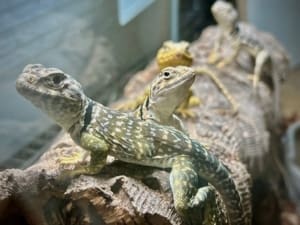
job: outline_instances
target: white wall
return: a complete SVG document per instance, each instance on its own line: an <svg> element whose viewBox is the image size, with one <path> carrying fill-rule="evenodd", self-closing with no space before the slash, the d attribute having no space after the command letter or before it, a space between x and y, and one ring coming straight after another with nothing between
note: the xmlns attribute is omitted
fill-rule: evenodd
<svg viewBox="0 0 300 225"><path fill-rule="evenodd" d="M270 32L274 34L277 39L281 42L288 51L291 57L292 66L300 65L300 0L247 0L247 13L248 21L252 23L259 28Z"/></svg>

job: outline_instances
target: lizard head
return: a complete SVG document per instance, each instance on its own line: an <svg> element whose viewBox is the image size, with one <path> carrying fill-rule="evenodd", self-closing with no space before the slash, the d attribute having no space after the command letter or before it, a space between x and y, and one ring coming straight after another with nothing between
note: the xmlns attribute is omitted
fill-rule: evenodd
<svg viewBox="0 0 300 225"><path fill-rule="evenodd" d="M168 110L170 111L174 111L174 109L186 99L189 94L188 90L194 82L196 73L192 68L184 66L178 66L176 67L168 67L162 70L159 74L151 84L150 91L150 97L151 101L154 101L156 106L160 107L160 111Z"/></svg>
<svg viewBox="0 0 300 225"><path fill-rule="evenodd" d="M79 83L70 76L57 68L47 68L39 64L30 64L25 67L23 71L16 81L16 88L18 92L33 104L47 114L65 129L69 129L79 118L85 103L86 98Z"/></svg>
<svg viewBox="0 0 300 225"><path fill-rule="evenodd" d="M236 10L231 3L220 0L218 0L212 5L211 10L212 13L214 17L218 24L219 25L224 28L227 29L231 30L236 24L238 20L238 14Z"/></svg>
<svg viewBox="0 0 300 225"><path fill-rule="evenodd" d="M190 45L188 42L184 41L177 42L169 41L165 41L162 46L158 51L156 58L156 60L161 70L162 69L167 67L183 65L184 66L191 66L193 59L189 51L189 47Z"/></svg>

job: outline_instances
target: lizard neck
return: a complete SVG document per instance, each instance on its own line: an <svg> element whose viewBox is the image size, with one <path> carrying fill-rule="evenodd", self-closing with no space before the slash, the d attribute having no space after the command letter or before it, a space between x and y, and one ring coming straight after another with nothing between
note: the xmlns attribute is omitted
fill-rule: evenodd
<svg viewBox="0 0 300 225"><path fill-rule="evenodd" d="M78 118L67 130L75 141L76 142L78 142L80 138L80 136L87 128L91 123L93 116L93 111L95 103L92 99L85 97L87 98L83 99L82 105L82 110Z"/></svg>
<svg viewBox="0 0 300 225"><path fill-rule="evenodd" d="M220 24L220 25L225 33L231 35L235 34L236 32L236 27L238 27L234 24Z"/></svg>
<svg viewBox="0 0 300 225"><path fill-rule="evenodd" d="M157 104L154 100L150 98L148 101L149 101L148 106L143 105L143 110L144 114L149 118L145 118L147 119L151 118L156 121L160 123L167 123L170 119L170 118L177 107L177 104L170 104L166 102L165 104Z"/></svg>

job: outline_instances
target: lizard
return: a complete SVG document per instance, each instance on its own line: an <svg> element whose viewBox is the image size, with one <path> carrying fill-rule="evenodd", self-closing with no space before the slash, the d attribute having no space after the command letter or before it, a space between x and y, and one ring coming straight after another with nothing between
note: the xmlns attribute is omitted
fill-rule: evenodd
<svg viewBox="0 0 300 225"><path fill-rule="evenodd" d="M195 79L195 73L193 69L189 67L183 66L178 66L176 67L167 67L161 71L151 83L149 87L149 93L143 103L134 111L134 115L138 118L142 120L152 120L160 124L174 127L179 130L186 133L186 131L182 122L179 117L175 113L175 111L182 102L186 100L189 95L189 89L193 83Z"/></svg>
<svg viewBox="0 0 300 225"><path fill-rule="evenodd" d="M239 27L238 20L238 14L236 10L231 3L223 1L217 1L211 6L211 11L218 25L221 29L221 34L215 43L212 53L211 53L208 61L211 63L215 63L219 61L219 57L218 52L219 52L225 38L229 39L229 43L233 51L230 56L223 60L218 63L218 67L223 67L227 65L232 63L237 57L240 51L244 50L252 56L255 60L254 73L252 78L253 80L253 87L256 88L263 71L263 67L269 63L270 59L270 54L258 40L253 38L248 35L243 33Z"/></svg>
<svg viewBox="0 0 300 225"><path fill-rule="evenodd" d="M256 93L258 83L260 80L264 72L268 73L267 79L271 77L271 82L266 82L273 91L274 107L274 119L279 122L280 112L280 108L279 104L280 100L280 83L284 78L285 74L275 68L276 64L269 50L265 44L257 38L248 32L246 32L240 27L238 19L238 13L231 3L220 0L215 2L211 7L211 11L218 25L221 29L221 34L215 43L213 50L210 55L208 61L210 63L218 63L217 66L221 68L232 63L233 61L237 59L239 52L243 50L247 52L254 60L254 69L253 74L248 77L252 80L252 85ZM220 61L220 54L218 54L225 39L229 40L229 43L233 51L230 56L225 59Z"/></svg>
<svg viewBox="0 0 300 225"><path fill-rule="evenodd" d="M160 70L161 70L169 66L191 66L193 62L193 58L189 50L190 43L183 41L177 42L169 41L165 41L162 46L158 51L156 57L156 61L158 65ZM210 77L225 96L231 105L233 114L237 113L238 109L238 104L237 102L217 76L216 72L203 65L204 66L199 66L194 69L197 75L206 75ZM200 100L196 97L190 89L189 94L185 100L179 105L176 112L184 118L196 116L188 108L199 104ZM136 98L125 103L123 103L117 106L117 109L122 110L134 110L145 101L149 95L150 90L149 85L141 95Z"/></svg>
<svg viewBox="0 0 300 225"><path fill-rule="evenodd" d="M198 142L190 138L182 132L169 126L164 126L148 120L143 121L128 113L115 110L104 106L100 103L94 101L85 95L79 82L64 72L56 68L47 68L39 64L28 64L16 81L16 89L21 95L46 114L65 130L78 145L90 152L90 165L82 165L67 173L71 176L86 174L92 175L100 172L106 161L107 156L111 155L124 162L161 168L171 168L170 183L176 211L189 223L191 216L188 211L197 205L203 196L198 194L198 183L200 177L208 181L217 189L225 203L231 225L243 225L243 211L236 186L227 167Z"/></svg>

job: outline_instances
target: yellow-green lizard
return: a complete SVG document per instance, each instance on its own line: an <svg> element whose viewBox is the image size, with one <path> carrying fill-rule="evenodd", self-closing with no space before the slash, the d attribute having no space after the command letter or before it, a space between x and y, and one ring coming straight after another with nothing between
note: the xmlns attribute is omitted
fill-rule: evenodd
<svg viewBox="0 0 300 225"><path fill-rule="evenodd" d="M243 225L243 211L240 201L240 197L229 171L215 156L211 154L199 143L191 139L182 132L167 126L163 126L149 120L143 121L130 114L113 110L87 97L84 93L79 83L69 75L56 68L47 68L39 64L26 66L17 80L16 85L17 91L33 104L47 114L69 133L73 140L91 154L90 164L86 166L80 166L73 171L69 171L70 175L87 174L97 174L105 164L108 153L121 161L137 164L162 168L171 168L170 180L176 211L190 224L190 218L196 215L190 215L188 210L197 206L202 197L198 195L198 191L200 179L205 179L217 189L225 203L231 225Z"/></svg>

